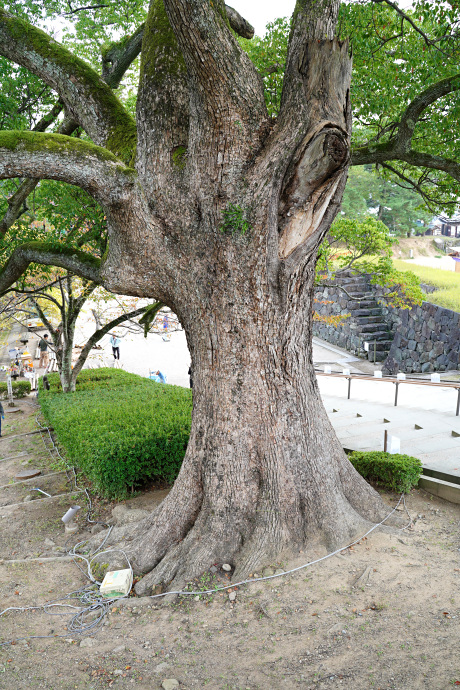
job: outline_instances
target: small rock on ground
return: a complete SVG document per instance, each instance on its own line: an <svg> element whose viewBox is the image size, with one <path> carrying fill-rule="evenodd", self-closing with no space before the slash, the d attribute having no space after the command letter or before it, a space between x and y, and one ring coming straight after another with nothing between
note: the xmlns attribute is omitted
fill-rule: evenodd
<svg viewBox="0 0 460 690"><path fill-rule="evenodd" d="M112 512L112 516L116 522L116 524L120 526L129 524L141 520L150 515L150 511L142 509L130 509L123 505L118 505L113 508Z"/></svg>
<svg viewBox="0 0 460 690"><path fill-rule="evenodd" d="M90 530L91 534L97 534L101 532L105 529L103 525L99 524L94 524L91 528Z"/></svg>
<svg viewBox="0 0 460 690"><path fill-rule="evenodd" d="M97 641L93 638L86 638L81 641L79 646L82 647L93 647L97 645Z"/></svg>
<svg viewBox="0 0 460 690"><path fill-rule="evenodd" d="M125 651L126 649L127 648L123 645L122 645L115 647L112 651L112 653L121 653Z"/></svg>
<svg viewBox="0 0 460 690"><path fill-rule="evenodd" d="M232 602L236 600L236 596L237 596L236 592L230 592L228 596L229 600Z"/></svg>
<svg viewBox="0 0 460 690"><path fill-rule="evenodd" d="M231 570L231 565L226 563L225 562L222 566L222 569L227 572L230 572Z"/></svg>
<svg viewBox="0 0 460 690"><path fill-rule="evenodd" d="M162 686L163 690L174 690L174 689L179 687L179 681L176 679L166 679L162 682Z"/></svg>
<svg viewBox="0 0 460 690"><path fill-rule="evenodd" d="M155 674L156 673L160 673L166 671L167 668L169 668L169 664L165 662L161 662L161 663L157 665L154 669Z"/></svg>

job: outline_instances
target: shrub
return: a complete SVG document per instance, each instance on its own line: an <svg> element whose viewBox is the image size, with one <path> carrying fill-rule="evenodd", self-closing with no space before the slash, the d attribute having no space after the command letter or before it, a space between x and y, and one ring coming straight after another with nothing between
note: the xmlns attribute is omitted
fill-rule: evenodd
<svg viewBox="0 0 460 690"><path fill-rule="evenodd" d="M381 451L364 452L354 451L348 457L357 471L365 478L371 479L396 492L403 493L409 493L411 488L417 485L422 471L422 465L419 459L407 455L397 454L391 454Z"/></svg>
<svg viewBox="0 0 460 690"><path fill-rule="evenodd" d="M29 380L25 380L23 381L12 381L13 398L24 398L31 390L31 385ZM8 395L6 382L0 382L0 399L7 399Z"/></svg>
<svg viewBox="0 0 460 690"><path fill-rule="evenodd" d="M96 370L84 370L77 379L76 392L64 394L60 390L58 374L49 374L50 391L46 391L41 380L39 386L39 400L44 414L66 452L67 458L84 472L103 495L120 498L127 495L129 489L140 486L150 480L174 481L179 471L187 446L191 423L192 394L189 389L157 383L122 370L100 369Z"/></svg>

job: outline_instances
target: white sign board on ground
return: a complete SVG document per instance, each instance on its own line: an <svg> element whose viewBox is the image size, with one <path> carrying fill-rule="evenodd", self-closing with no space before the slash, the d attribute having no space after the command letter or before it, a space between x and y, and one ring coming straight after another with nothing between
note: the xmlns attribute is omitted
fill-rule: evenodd
<svg viewBox="0 0 460 690"><path fill-rule="evenodd" d="M400 438L387 434L387 446L386 451L390 454L399 454L400 452L401 443ZM384 432L382 448L385 449L385 434Z"/></svg>

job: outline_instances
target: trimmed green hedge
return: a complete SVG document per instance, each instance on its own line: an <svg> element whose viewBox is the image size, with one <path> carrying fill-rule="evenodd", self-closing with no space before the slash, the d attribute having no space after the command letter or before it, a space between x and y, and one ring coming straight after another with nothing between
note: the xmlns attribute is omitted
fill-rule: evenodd
<svg viewBox="0 0 460 690"><path fill-rule="evenodd" d="M119 498L125 496L132 487L138 487L150 480L162 480L172 483L178 474L187 446L191 423L192 394L189 389L157 383L122 370L107 369L83 370L78 377L75 393L62 394L58 374L49 374L50 391L45 391L41 379L39 383L39 401L48 423L53 426L58 439L64 448L68 459L84 472L103 495Z"/></svg>
<svg viewBox="0 0 460 690"><path fill-rule="evenodd" d="M397 454L392 454L382 451L375 451L367 452L354 451L348 457L357 471L366 479L370 479L382 484L387 488L396 492L403 493L409 493L412 487L416 486L422 473L422 465L419 459L407 455Z"/></svg>
<svg viewBox="0 0 460 690"><path fill-rule="evenodd" d="M29 380L23 380L19 381L12 381L12 385L13 395L14 398L23 398L30 393L31 389L31 385ZM7 382L0 382L0 399L8 399Z"/></svg>

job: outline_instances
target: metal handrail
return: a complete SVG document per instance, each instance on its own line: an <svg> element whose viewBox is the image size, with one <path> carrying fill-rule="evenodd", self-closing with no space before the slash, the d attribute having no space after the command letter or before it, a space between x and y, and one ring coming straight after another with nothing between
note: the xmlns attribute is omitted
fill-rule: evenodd
<svg viewBox="0 0 460 690"><path fill-rule="evenodd" d="M315 368L316 375L348 379L348 393L347 398L350 399L351 391L351 379L369 380L376 382L387 382L394 383L396 387L395 392L395 397L394 406L397 406L398 399L399 384L420 385L425 385L435 387L453 388L457 390L456 416L460 416L460 382L450 381L433 382L413 377L408 379L399 379L393 376L388 376L376 377L361 373L345 374L337 372L327 373Z"/></svg>

